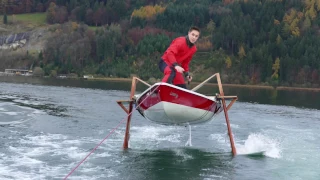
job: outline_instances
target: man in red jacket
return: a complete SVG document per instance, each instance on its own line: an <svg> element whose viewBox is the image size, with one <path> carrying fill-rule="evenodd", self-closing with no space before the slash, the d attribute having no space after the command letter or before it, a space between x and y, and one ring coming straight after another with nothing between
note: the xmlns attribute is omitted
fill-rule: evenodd
<svg viewBox="0 0 320 180"><path fill-rule="evenodd" d="M200 29L196 27L191 27L188 32L188 36L177 37L179 38L174 39L170 45L164 53L159 63L159 69L165 74L161 82L165 82L176 85L180 87L186 88L186 86L184 77L188 77L187 78L189 82L193 79L189 74L189 64L193 56L197 50L196 46L194 44L198 39L200 35Z"/></svg>

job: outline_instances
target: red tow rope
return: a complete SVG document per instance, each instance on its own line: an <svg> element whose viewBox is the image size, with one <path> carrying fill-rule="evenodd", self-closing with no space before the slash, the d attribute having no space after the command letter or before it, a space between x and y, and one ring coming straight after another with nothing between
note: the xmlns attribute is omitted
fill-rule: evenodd
<svg viewBox="0 0 320 180"><path fill-rule="evenodd" d="M119 128L119 127L126 119L125 117L115 128L111 130L109 134L92 150L85 158L81 161L80 162L77 166L70 171L70 173L63 179L66 180L82 163L99 147L115 130ZM153 92L157 89L158 89L159 86L155 88L154 89L145 99L144 98L138 106L136 106L135 110L152 94L153 94ZM127 115L127 117L130 116L133 112L133 111Z"/></svg>

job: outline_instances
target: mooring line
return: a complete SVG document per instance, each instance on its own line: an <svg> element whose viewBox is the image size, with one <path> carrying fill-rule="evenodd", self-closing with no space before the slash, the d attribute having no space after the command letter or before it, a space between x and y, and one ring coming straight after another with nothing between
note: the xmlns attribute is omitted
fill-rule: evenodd
<svg viewBox="0 0 320 180"><path fill-rule="evenodd" d="M70 173L63 179L65 180L82 164L100 145L117 129L119 128L119 126L134 112L133 110L127 115L126 119L125 117L122 121L120 121L118 125L113 129L109 133L95 148L81 161L78 164L75 168L70 171ZM133 109L135 110L152 94L153 94L154 90L155 92L161 84L159 84L147 97L142 100L140 104Z"/></svg>

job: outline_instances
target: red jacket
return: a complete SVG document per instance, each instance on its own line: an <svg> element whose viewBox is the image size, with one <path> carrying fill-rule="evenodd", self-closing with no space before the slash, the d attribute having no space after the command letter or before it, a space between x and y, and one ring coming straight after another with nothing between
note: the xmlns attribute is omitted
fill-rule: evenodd
<svg viewBox="0 0 320 180"><path fill-rule="evenodd" d="M162 57L162 58L166 63L169 66L171 66L176 63L182 67L183 69L184 67L185 72L189 72L189 64L193 56L197 50L196 46L194 45L191 47L188 46L186 37L179 37L175 39L174 39L168 48L164 53Z"/></svg>

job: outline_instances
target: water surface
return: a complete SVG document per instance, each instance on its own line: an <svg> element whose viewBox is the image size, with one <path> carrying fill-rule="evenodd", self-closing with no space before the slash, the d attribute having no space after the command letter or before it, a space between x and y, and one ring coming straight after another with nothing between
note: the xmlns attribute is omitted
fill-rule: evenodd
<svg viewBox="0 0 320 180"><path fill-rule="evenodd" d="M279 91L275 93L271 90L240 88L225 88L226 95L239 95L239 100L234 104L229 113L238 155L232 156L224 117L222 113L213 121L203 124L192 126L192 146L185 146L189 138L189 128L182 126L166 126L158 125L143 119L138 112L134 111L131 127L131 137L128 150L122 150L125 127L125 123L120 124L119 128L97 148L79 168L74 171L68 179L202 179L259 179L263 180L276 179L320 179L320 154L320 136L318 132L320 128L319 93L286 91ZM115 101L124 100L129 97L130 82L107 82L69 81L58 80L43 83L25 84L0 83L0 179L62 179L103 139L120 123L125 119L126 115ZM203 87L202 91L217 91L213 88ZM252 155L252 153L264 151L264 153ZM144 88L139 86L139 90Z"/></svg>

